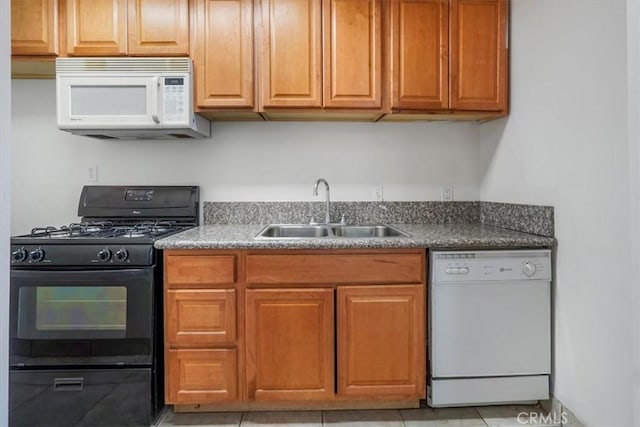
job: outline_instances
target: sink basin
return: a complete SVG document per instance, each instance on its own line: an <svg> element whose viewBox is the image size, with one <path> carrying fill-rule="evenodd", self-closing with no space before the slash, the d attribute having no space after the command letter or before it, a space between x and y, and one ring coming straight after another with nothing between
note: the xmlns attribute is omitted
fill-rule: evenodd
<svg viewBox="0 0 640 427"><path fill-rule="evenodd" d="M347 225L343 226L336 226L331 229L337 237L365 238L384 237L408 237L407 234L395 228L388 225Z"/></svg>
<svg viewBox="0 0 640 427"><path fill-rule="evenodd" d="M270 224L261 230L255 237L258 239L285 239L326 238L368 238L391 237L409 237L409 235L395 228L385 224L363 225L335 225L331 226L323 225L285 224Z"/></svg>
<svg viewBox="0 0 640 427"><path fill-rule="evenodd" d="M269 225L259 232L256 238L316 238L329 237L330 233L330 227L323 225L311 225L289 224L273 224Z"/></svg>

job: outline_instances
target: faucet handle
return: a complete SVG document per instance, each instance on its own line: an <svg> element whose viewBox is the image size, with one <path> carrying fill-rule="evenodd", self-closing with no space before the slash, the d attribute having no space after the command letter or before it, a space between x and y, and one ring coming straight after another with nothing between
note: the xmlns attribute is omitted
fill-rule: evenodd
<svg viewBox="0 0 640 427"><path fill-rule="evenodd" d="M346 219L345 213L341 215L340 225L345 225L347 224Z"/></svg>
<svg viewBox="0 0 640 427"><path fill-rule="evenodd" d="M310 214L309 217L310 217L309 224L312 225L317 224L317 222L316 222L313 214Z"/></svg>

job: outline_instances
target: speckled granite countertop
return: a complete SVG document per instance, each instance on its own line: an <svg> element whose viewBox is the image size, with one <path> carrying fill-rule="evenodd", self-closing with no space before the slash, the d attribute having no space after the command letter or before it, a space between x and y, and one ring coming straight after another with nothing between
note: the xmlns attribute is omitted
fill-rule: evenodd
<svg viewBox="0 0 640 427"><path fill-rule="evenodd" d="M298 239L254 239L254 236L264 227L260 225L204 225L155 241L155 247L161 249L329 249L352 248L413 248L417 247L432 248L458 248L463 249L486 248L516 248L553 247L555 238L546 237L514 231L478 223L457 223L455 224L391 224L412 236L408 238L391 237L377 238L320 238Z"/></svg>

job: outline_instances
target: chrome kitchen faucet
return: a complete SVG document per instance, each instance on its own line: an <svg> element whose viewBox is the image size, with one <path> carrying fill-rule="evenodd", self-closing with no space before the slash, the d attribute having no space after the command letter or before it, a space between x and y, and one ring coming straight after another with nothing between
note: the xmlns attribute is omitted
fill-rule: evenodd
<svg viewBox="0 0 640 427"><path fill-rule="evenodd" d="M314 196L318 196L318 187L321 182L325 184L326 190L326 212L325 223L330 225L330 188L328 182L323 178L319 178L315 183L313 189L313 194Z"/></svg>

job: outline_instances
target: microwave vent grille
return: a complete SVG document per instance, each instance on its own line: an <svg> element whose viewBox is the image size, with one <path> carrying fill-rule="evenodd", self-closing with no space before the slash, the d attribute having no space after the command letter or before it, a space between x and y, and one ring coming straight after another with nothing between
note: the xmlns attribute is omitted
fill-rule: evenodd
<svg viewBox="0 0 640 427"><path fill-rule="evenodd" d="M151 72L168 73L190 73L192 69L191 58L60 58L56 60L56 73L89 73L93 72L106 73L136 73L147 74Z"/></svg>

